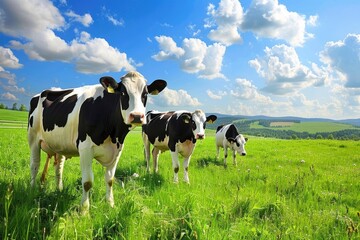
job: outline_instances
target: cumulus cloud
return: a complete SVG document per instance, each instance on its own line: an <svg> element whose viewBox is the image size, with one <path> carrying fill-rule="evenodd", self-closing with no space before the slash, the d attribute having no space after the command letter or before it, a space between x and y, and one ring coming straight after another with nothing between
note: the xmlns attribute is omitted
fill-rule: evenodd
<svg viewBox="0 0 360 240"><path fill-rule="evenodd" d="M344 40L335 42L330 42L326 43L325 48L320 54L322 62L328 65L330 69L334 72L338 71L342 75L344 76L345 83L345 87L350 88L360 88L360 34L348 34Z"/></svg>
<svg viewBox="0 0 360 240"><path fill-rule="evenodd" d="M222 91L214 92L210 90L208 90L206 91L207 95L212 99L217 100L223 99L222 98L227 95L227 92L226 91Z"/></svg>
<svg viewBox="0 0 360 240"><path fill-rule="evenodd" d="M295 46L300 46L304 43L307 36L305 29L306 21L305 17L295 12L291 12L287 10L286 6L278 3L278 0L253 0L249 8L245 13L244 20L242 24L242 29L254 32L257 36L271 38L282 39Z"/></svg>
<svg viewBox="0 0 360 240"><path fill-rule="evenodd" d="M236 87L231 90L230 89L230 94L235 97L244 100L248 100L260 103L267 104L272 102L272 100L268 97L260 93L255 85L250 81L246 79L239 78L235 80L235 86Z"/></svg>
<svg viewBox="0 0 360 240"><path fill-rule="evenodd" d="M84 73L98 73L110 71L132 70L136 68L132 65L133 61L127 58L126 54L109 45L105 39L101 38L91 38L90 33L82 32L80 37L68 42L56 35L55 31L64 28L65 24L65 20L58 10L50 1L46 0L42 1L34 0L24 2L20 0L5 0L0 2L0 9L2 17L0 19L0 32L13 36L26 38L29 41L18 41L14 40L10 42L12 48L24 50L27 55L32 59L43 61L59 61L75 63L77 70ZM65 14L75 21L78 21L87 26L93 22L91 16L86 14L83 17L71 11ZM37 12L32 10L37 8Z"/></svg>
<svg viewBox="0 0 360 240"><path fill-rule="evenodd" d="M84 14L83 16L79 15L72 11L69 11L64 14L73 20L72 21L80 22L80 23L86 27L89 27L93 22L93 20L90 14Z"/></svg>
<svg viewBox="0 0 360 240"><path fill-rule="evenodd" d="M19 63L19 59L14 55L11 49L0 46L0 67L4 68L8 68L17 69L22 67L22 64Z"/></svg>
<svg viewBox="0 0 360 240"><path fill-rule="evenodd" d="M187 106L193 107L200 106L201 104L198 99L193 97L186 91L181 89L179 90L174 90L167 88L165 88L162 92L162 93L157 96L153 98L152 97L150 103L154 103L158 106L163 107L189 107Z"/></svg>
<svg viewBox="0 0 360 240"><path fill-rule="evenodd" d="M243 20L243 10L241 5L238 0L221 0L217 9L213 4L209 4L207 11L207 15L211 16L214 23L210 24L208 20L205 27L210 27L216 25L218 28L210 30L208 36L211 40L219 42L227 46L237 43L241 42L241 37L238 31L238 29Z"/></svg>
<svg viewBox="0 0 360 240"><path fill-rule="evenodd" d="M1 97L0 97L2 100L6 100L10 101L9 100L13 101L17 101L18 99L16 96L8 92L1 94Z"/></svg>
<svg viewBox="0 0 360 240"><path fill-rule="evenodd" d="M185 38L182 43L182 47L178 47L174 40L170 37L164 36L158 36L154 38L158 41L161 51L151 57L158 61L170 60L174 60L178 61L183 71L190 73L195 73L199 74L199 77L208 79L221 78L225 78L221 71L223 57L225 53L226 48L224 45L217 43L207 46L206 43L199 39L193 38Z"/></svg>
<svg viewBox="0 0 360 240"><path fill-rule="evenodd" d="M309 68L301 63L294 48L286 45L276 45L272 48L266 47L265 51L265 56L261 58L257 58L249 61L250 66L254 68L261 77L265 78L267 85L263 90L276 94L285 94L299 91L304 88L313 85L322 85L325 81L327 77L327 72L319 67L315 64L312 64L313 70Z"/></svg>

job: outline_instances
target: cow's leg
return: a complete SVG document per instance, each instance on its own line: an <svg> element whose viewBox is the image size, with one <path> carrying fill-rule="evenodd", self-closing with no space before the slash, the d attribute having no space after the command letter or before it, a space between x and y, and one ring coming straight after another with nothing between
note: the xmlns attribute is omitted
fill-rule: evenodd
<svg viewBox="0 0 360 240"><path fill-rule="evenodd" d="M158 161L160 153L160 150L158 148L154 147L152 153L153 157L154 173L157 173L158 171Z"/></svg>
<svg viewBox="0 0 360 240"><path fill-rule="evenodd" d="M49 164L51 159L51 155L47 154L47 157L44 167L40 180L41 184L44 184L46 179L47 171L48 173Z"/></svg>
<svg viewBox="0 0 360 240"><path fill-rule="evenodd" d="M80 163L82 175L82 183L83 191L81 203L81 210L84 212L88 211L89 209L90 204L89 199L89 192L92 187L93 183L93 176L92 165L93 153L91 149L81 149L80 154Z"/></svg>
<svg viewBox="0 0 360 240"><path fill-rule="evenodd" d="M217 144L216 146L216 160L218 160L219 156L220 148Z"/></svg>
<svg viewBox="0 0 360 240"><path fill-rule="evenodd" d="M237 165L236 156L236 152L237 151L233 150L233 155L232 153L233 159L233 163L236 167Z"/></svg>
<svg viewBox="0 0 360 240"><path fill-rule="evenodd" d="M147 136L144 132L143 134L143 138L144 148L144 156L147 164L147 168L146 169L149 174L150 170L150 141L149 141Z"/></svg>
<svg viewBox="0 0 360 240"><path fill-rule="evenodd" d="M116 170L117 165L121 155L122 151L120 149L120 151L116 157L116 159L112 165L106 167L105 175L106 191L106 199L110 206L113 207L115 207L114 206L113 187L112 187L115 180L114 178Z"/></svg>
<svg viewBox="0 0 360 240"><path fill-rule="evenodd" d="M226 162L227 158L228 150L227 146L224 146L224 166L227 167L227 160Z"/></svg>
<svg viewBox="0 0 360 240"><path fill-rule="evenodd" d="M172 164L174 172L174 182L177 183L178 183L178 179L179 165L178 153L176 150L175 152L171 151Z"/></svg>
<svg viewBox="0 0 360 240"><path fill-rule="evenodd" d="M190 162L191 154L189 157L185 158L184 159L184 180L186 183L190 183L188 174L188 170Z"/></svg>
<svg viewBox="0 0 360 240"><path fill-rule="evenodd" d="M63 188L63 183L62 178L63 174L63 170L66 157L62 155L58 154L55 154L55 163L54 161L55 169L55 173L57 181L57 187L60 192Z"/></svg>
<svg viewBox="0 0 360 240"><path fill-rule="evenodd" d="M39 169L40 161L40 146L39 144L35 144L33 143L30 147L31 154L30 159L31 179L31 186L34 187L36 182L36 177Z"/></svg>

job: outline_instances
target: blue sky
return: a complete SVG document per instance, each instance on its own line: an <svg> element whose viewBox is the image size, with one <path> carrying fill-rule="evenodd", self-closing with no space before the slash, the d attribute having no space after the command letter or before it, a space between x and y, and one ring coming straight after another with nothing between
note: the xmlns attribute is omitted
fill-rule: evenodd
<svg viewBox="0 0 360 240"><path fill-rule="evenodd" d="M169 87L157 96L150 98L147 109L166 110L201 110L226 114L312 117L323 117L337 119L360 118L360 34L359 30L360 14L360 0L299 1L291 0L239 0L197 0L159 1L137 0L128 1L112 0L105 1L47 0L0 0L0 102L10 107L15 103L28 105L30 97L48 88L69 88L98 83L100 76L109 75L118 79L128 71L137 69L149 82L159 78L167 80Z"/></svg>

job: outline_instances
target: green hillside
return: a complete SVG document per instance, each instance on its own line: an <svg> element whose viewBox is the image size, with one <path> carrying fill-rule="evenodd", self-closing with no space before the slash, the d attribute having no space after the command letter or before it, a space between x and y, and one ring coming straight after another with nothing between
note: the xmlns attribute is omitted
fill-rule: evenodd
<svg viewBox="0 0 360 240"><path fill-rule="evenodd" d="M351 129L360 129L348 124L337 123L333 122L302 122L298 123L292 122L272 122L275 123L280 123L273 126L267 127L263 126L259 124L259 121L250 124L250 128L264 129L281 130L289 130L297 132L319 133L324 132L333 132Z"/></svg>
<svg viewBox="0 0 360 240"><path fill-rule="evenodd" d="M26 128L27 126L27 124L28 112L11 110L4 109L0 109L0 128Z"/></svg>

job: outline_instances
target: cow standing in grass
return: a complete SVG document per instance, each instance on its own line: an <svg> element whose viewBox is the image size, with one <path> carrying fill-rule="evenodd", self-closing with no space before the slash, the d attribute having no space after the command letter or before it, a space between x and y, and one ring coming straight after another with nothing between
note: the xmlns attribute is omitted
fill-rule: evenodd
<svg viewBox="0 0 360 240"><path fill-rule="evenodd" d="M167 150L170 150L174 174L174 182L178 182L179 161L178 156L180 153L184 158L184 181L189 183L188 169L191 156L194 150L197 139L205 139L205 129L206 123L213 123L217 118L214 114L206 117L204 112L200 110L196 110L195 112L181 111L160 112L152 111L148 112L146 116L147 118L147 124L143 126L143 138L145 150L145 156L147 164L147 171L150 172L150 143L154 146L152 153L154 166L154 172L158 172L158 158L160 153Z"/></svg>
<svg viewBox="0 0 360 240"><path fill-rule="evenodd" d="M34 186L40 163L40 149L48 154L48 158L55 156L58 174L56 175L61 178L64 160L73 156L79 156L82 175L82 183L83 191L81 205L83 210L89 210L89 192L93 184L92 160L94 158L106 168L105 174L106 188L106 198L110 205L114 206L112 187L114 180L115 170L121 154L125 137L129 131L135 127L146 123L145 112L145 107L148 94L157 94L166 87L166 80L156 80L148 86L144 77L139 72L128 72L118 84L112 77L104 77L100 78L100 84L59 91L47 90L31 98L28 122L28 140L31 153L30 161L31 175L31 185ZM61 182L58 178L58 187L61 188Z"/></svg>
<svg viewBox="0 0 360 240"><path fill-rule="evenodd" d="M227 161L226 163L228 148L232 149L233 155L233 164L237 166L236 157L236 153L238 153L243 156L247 155L246 154L245 147L246 141L247 143L248 138L244 138L242 134L239 134L237 129L235 125L233 124L230 124L226 125L222 125L217 128L216 135L216 145L217 153L216 157L218 160L220 149L221 148L225 149L224 150L224 164L225 168L227 165Z"/></svg>

